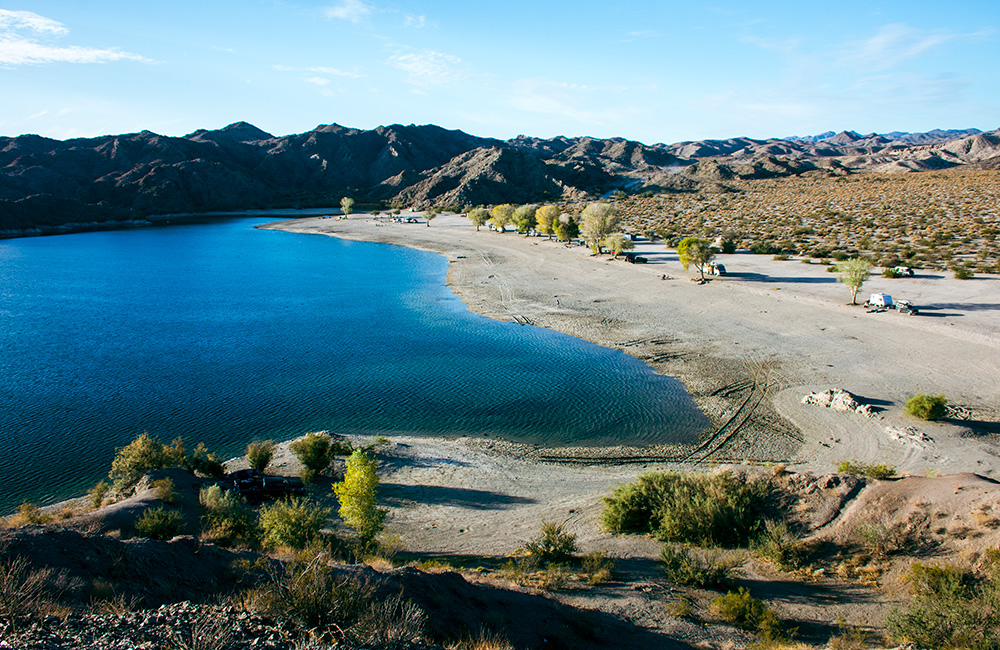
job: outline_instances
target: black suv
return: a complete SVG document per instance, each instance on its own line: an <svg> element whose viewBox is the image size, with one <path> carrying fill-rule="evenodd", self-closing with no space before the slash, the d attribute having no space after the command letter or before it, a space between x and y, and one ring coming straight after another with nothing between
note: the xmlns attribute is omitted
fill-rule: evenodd
<svg viewBox="0 0 1000 650"><path fill-rule="evenodd" d="M245 469L229 473L224 478L237 493L249 500L253 501L271 498L280 498L291 495L302 495L305 491L304 484L300 479L266 475L255 469Z"/></svg>

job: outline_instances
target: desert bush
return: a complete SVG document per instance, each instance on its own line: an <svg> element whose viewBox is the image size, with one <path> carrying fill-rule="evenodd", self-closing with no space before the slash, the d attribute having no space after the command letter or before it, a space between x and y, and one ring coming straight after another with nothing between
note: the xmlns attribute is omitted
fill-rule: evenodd
<svg viewBox="0 0 1000 650"><path fill-rule="evenodd" d="M103 504L104 498L106 497L110 487L106 481L101 480L92 488L88 492L88 501L92 509L99 509Z"/></svg>
<svg viewBox="0 0 1000 650"><path fill-rule="evenodd" d="M925 565L915 561L906 577L911 589L912 599L908 604L894 610L887 618L887 627L894 638L915 644L922 648L966 648L970 650L996 650L1000 645L1000 578L994 570L980 575L949 565Z"/></svg>
<svg viewBox="0 0 1000 650"><path fill-rule="evenodd" d="M214 453L208 451L204 443L199 443L192 452L188 455L182 461L187 468L196 473L205 476L213 478L220 478L224 475L225 471L222 463Z"/></svg>
<svg viewBox="0 0 1000 650"><path fill-rule="evenodd" d="M903 273L899 270L894 267L887 267L883 269L882 274L882 278L895 279L903 277Z"/></svg>
<svg viewBox="0 0 1000 650"><path fill-rule="evenodd" d="M274 454L275 446L272 440L267 440L260 442L251 442L247 447L246 452L248 463L250 468L263 471L268 466Z"/></svg>
<svg viewBox="0 0 1000 650"><path fill-rule="evenodd" d="M286 546L295 549L303 549L318 538L320 531L332 512L331 508L324 508L308 500L293 497L264 507L260 510L259 519L264 542L274 547Z"/></svg>
<svg viewBox="0 0 1000 650"><path fill-rule="evenodd" d="M615 570L617 563L615 559L609 556L603 551L597 550L582 557L581 566L583 572L587 577L588 584L595 585L603 583L611 579Z"/></svg>
<svg viewBox="0 0 1000 650"><path fill-rule="evenodd" d="M534 565L546 565L570 561L577 550L576 535L567 532L564 525L543 521L539 535L525 543L524 550Z"/></svg>
<svg viewBox="0 0 1000 650"><path fill-rule="evenodd" d="M382 530L387 510L377 507L377 493L379 482L376 461L362 450L355 450L347 460L344 480L334 485L333 489L340 504L339 514L347 525L354 530L363 546L369 546Z"/></svg>
<svg viewBox="0 0 1000 650"><path fill-rule="evenodd" d="M975 275L975 274L971 268L956 265L952 267L954 278L962 280L972 279Z"/></svg>
<svg viewBox="0 0 1000 650"><path fill-rule="evenodd" d="M119 494L123 494L132 487L148 472L157 469L181 467L209 476L220 477L223 473L221 462L200 443L191 454L187 453L182 439L178 438L170 445L166 445L144 432L128 445L117 450L109 475L114 490Z"/></svg>
<svg viewBox="0 0 1000 650"><path fill-rule="evenodd" d="M17 513L12 516L7 520L7 524L13 527L17 527L27 525L42 525L50 523L53 519L50 515L43 513L37 505L27 502L23 502L19 507Z"/></svg>
<svg viewBox="0 0 1000 650"><path fill-rule="evenodd" d="M152 487L158 499L168 504L172 504L176 500L175 485L172 479L170 477L158 480L152 482Z"/></svg>
<svg viewBox="0 0 1000 650"><path fill-rule="evenodd" d="M662 541L735 547L746 545L755 538L772 506L773 489L769 481L726 472L713 474L643 473L635 482L617 486L611 495L603 499L605 506L601 519L605 529L616 533L649 532Z"/></svg>
<svg viewBox="0 0 1000 650"><path fill-rule="evenodd" d="M946 406L947 401L944 395L930 396L919 393L908 399L905 408L906 412L915 417L926 420L938 420L944 417L947 411Z"/></svg>
<svg viewBox="0 0 1000 650"><path fill-rule="evenodd" d="M109 473L109 477L116 492L120 494L133 486L149 471L167 466L168 456L165 452L164 445L147 433L143 433L125 447L118 449Z"/></svg>
<svg viewBox="0 0 1000 650"><path fill-rule="evenodd" d="M751 596L748 590L742 587L736 592L730 592L713 600L710 606L712 613L740 628L770 637L779 636L781 632L781 624L775 612L766 606L762 601Z"/></svg>
<svg viewBox="0 0 1000 650"><path fill-rule="evenodd" d="M679 585L700 588L713 588L729 586L732 582L733 576L740 563L739 557L725 554L717 550L709 550L699 555L688 547L667 544L662 548L660 557L667 580Z"/></svg>
<svg viewBox="0 0 1000 650"><path fill-rule="evenodd" d="M184 531L185 525L181 513L175 510L167 510L161 507L147 509L135 522L135 531L140 536L158 540L168 540Z"/></svg>
<svg viewBox="0 0 1000 650"><path fill-rule="evenodd" d="M208 526L203 534L208 539L222 546L241 544L251 548L256 547L261 535L256 512L247 504L246 500L234 491L226 490L217 485L203 487L199 493L199 501L206 511L203 520Z"/></svg>
<svg viewBox="0 0 1000 650"><path fill-rule="evenodd" d="M24 556L8 556L0 562L0 621L14 628L25 622L30 618L39 615L50 601L49 591L48 587L52 573L52 569L32 569L29 561Z"/></svg>
<svg viewBox="0 0 1000 650"><path fill-rule="evenodd" d="M313 546L300 553L284 567L275 567L270 572L270 578L246 600L253 602L256 612L279 618L292 618L304 627L332 637L338 641L337 647L365 647L394 648L405 647L422 635L426 617L419 607L397 596L376 599L376 586L357 577L338 577L332 569L329 555L321 547Z"/></svg>
<svg viewBox="0 0 1000 650"><path fill-rule="evenodd" d="M330 451L331 438L327 435L313 432L291 443L289 447L303 465L302 479L308 483L313 482L318 474L328 467L332 459Z"/></svg>
<svg viewBox="0 0 1000 650"><path fill-rule="evenodd" d="M780 253L780 249L776 247L769 241L756 241L748 248L752 253L760 255L770 255Z"/></svg>
<svg viewBox="0 0 1000 650"><path fill-rule="evenodd" d="M761 533L753 544L753 550L758 556L771 561L784 570L793 570L802 566L805 555L805 549L801 542L790 532L786 523L779 521L768 521Z"/></svg>
<svg viewBox="0 0 1000 650"><path fill-rule="evenodd" d="M881 480L885 480L896 476L897 470L895 466L891 466L885 463L875 464L862 463L857 461L849 461L845 460L840 462L837 467L837 472L843 474L847 474L866 477Z"/></svg>

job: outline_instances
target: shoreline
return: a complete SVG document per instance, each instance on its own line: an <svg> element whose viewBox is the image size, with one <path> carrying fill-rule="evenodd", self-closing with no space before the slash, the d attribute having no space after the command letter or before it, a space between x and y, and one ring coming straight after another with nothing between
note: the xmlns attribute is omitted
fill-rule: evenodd
<svg viewBox="0 0 1000 650"><path fill-rule="evenodd" d="M861 308L843 306L848 292L818 265L803 265L740 254L721 257L732 273L702 286L689 282L674 254L659 243L637 242L636 250L651 262L637 267L539 237L477 230L463 217L443 213L431 224L400 224L364 213L345 219L302 218L265 224L258 227L400 245L440 254L450 261L446 284L474 312L490 318L532 323L633 355L658 372L678 378L713 423L714 432L696 451L649 448L573 448L530 453L547 462L787 463L792 469L828 473L842 460L893 464L903 473L971 471L986 475L1000 470L1000 449L995 440L1000 384L993 359L1000 358L1000 325L992 325L983 304L1000 304L1000 278L985 275L976 285L940 277L888 281L920 304L970 288L985 294L969 297L967 312L959 302L948 303L954 317L906 319L898 314L868 314ZM944 393L967 419L935 423L917 420L902 412L907 397L917 392ZM800 403L805 393L843 388L875 408L874 418ZM882 278L872 278L862 292L879 291Z"/></svg>

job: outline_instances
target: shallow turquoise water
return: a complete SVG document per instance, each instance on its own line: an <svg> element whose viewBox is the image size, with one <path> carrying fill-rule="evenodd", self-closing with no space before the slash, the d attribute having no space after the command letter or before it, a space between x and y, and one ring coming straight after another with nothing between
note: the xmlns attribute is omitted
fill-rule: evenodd
<svg viewBox="0 0 1000 650"><path fill-rule="evenodd" d="M708 423L677 380L657 375L633 357L548 330L492 321L469 312L444 284L447 262L442 256L392 246L254 229L260 218L143 229L0 241L0 513L26 500L45 504L83 491L106 474L115 450L146 430L166 442L182 435L190 446L201 440L223 457L237 455L253 439L286 439L317 428L349 433L401 433L421 435L494 435L520 441L557 445L693 441Z"/></svg>

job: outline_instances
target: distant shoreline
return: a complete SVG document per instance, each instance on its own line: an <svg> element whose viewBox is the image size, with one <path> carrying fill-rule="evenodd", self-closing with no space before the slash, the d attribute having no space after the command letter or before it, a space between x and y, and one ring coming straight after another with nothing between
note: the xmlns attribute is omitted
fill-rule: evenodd
<svg viewBox="0 0 1000 650"><path fill-rule="evenodd" d="M476 313L501 320L522 319L628 353L681 380L716 427L699 450L618 450L606 459L662 455L662 460L701 464L711 462L787 463L799 471L831 472L842 460L890 463L904 472L946 471L1000 472L1000 447L974 425L999 421L1000 381L991 362L1000 347L1000 327L974 306L986 302L1000 305L1000 277L983 277L978 285L942 277L895 280L893 287L922 304L965 296L970 307L947 318L907 318L896 313L869 315L860 307L843 306L849 295L823 268L751 255L728 256L726 263L734 273L702 287L690 282L674 256L659 243L640 242L636 250L651 259L649 265L635 266L540 238L477 231L464 217L444 214L430 224L402 224L358 213L345 220L295 219L261 227L404 245L441 254L449 260L448 286ZM941 423L920 422L902 412L906 397L918 392L943 393L977 417ZM877 407L875 418L801 404L804 394L842 387ZM597 461L608 450L592 450ZM873 278L869 284L875 292L880 280Z"/></svg>

